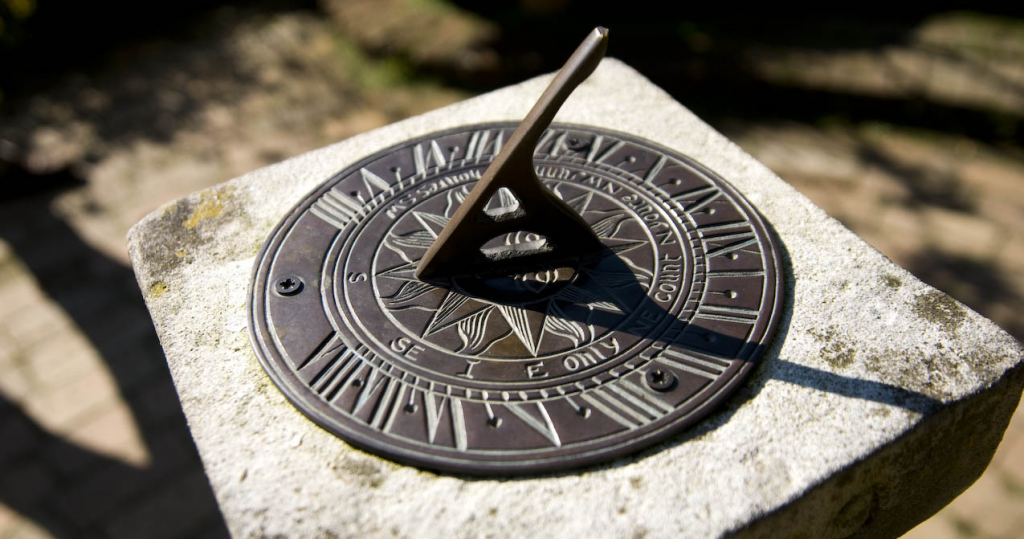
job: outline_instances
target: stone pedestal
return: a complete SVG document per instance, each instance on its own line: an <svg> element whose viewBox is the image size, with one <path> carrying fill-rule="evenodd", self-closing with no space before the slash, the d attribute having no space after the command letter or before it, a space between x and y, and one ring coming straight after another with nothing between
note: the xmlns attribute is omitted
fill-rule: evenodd
<svg viewBox="0 0 1024 539"><path fill-rule="evenodd" d="M561 537L805 537L812 538L896 537L942 507L973 482L986 467L1019 400L1024 379L1022 347L992 323L899 268L632 69L610 58L569 99L555 121L593 125L641 136L692 157L722 175L749 198L775 230L782 246L788 303L776 339L745 387L702 423L666 443L606 465L546 476L512 479L474 479L440 475L393 463L355 449L315 425L291 406L263 372L250 346L246 324L246 300L254 258L267 233L298 199L329 176L377 150L406 139L467 123L521 119L550 80L545 76L367 133L268 167L167 205L135 225L129 236L130 254L202 459L228 525L236 537Z"/></svg>

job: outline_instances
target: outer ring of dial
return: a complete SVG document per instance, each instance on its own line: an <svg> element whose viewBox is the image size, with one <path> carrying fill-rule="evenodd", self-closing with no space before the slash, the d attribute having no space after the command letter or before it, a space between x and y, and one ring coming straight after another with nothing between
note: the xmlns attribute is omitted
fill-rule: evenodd
<svg viewBox="0 0 1024 539"><path fill-rule="evenodd" d="M515 124L493 123L460 127L408 140L371 155L330 178L296 204L271 232L256 257L248 302L250 337L259 362L291 403L317 424L354 445L402 463L447 472L478 475L518 475L557 471L599 463L630 454L677 434L706 416L728 397L755 368L758 357L768 348L779 322L783 300L783 288L781 262L774 239L760 216L750 203L722 178L693 160L655 143L603 128L565 124L551 127L601 133L677 159L707 178L729 197L732 202L742 208L757 234L760 243L766 284L762 301L767 317L758 320L760 339L755 343L759 352L745 361L735 362L713 385L710 398L683 413L679 410L626 436L618 436L614 443L576 452L555 451L526 460L499 460L455 455L453 451L433 450L398 439L381 439L378 431L356 421L346 420L344 426L337 423L338 413L315 394L288 368L270 336L264 301L273 286L268 281L269 268L275 253L299 217L321 196L349 174L389 154L410 148L417 143L447 135L489 128L506 128Z"/></svg>

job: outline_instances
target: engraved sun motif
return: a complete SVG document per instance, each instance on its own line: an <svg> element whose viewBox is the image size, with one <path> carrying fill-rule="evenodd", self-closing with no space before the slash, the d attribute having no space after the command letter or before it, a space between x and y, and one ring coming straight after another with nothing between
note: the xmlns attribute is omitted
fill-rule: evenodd
<svg viewBox="0 0 1024 539"><path fill-rule="evenodd" d="M649 290L652 279L648 238L640 221L609 198L564 183L550 187L589 223L608 250L603 256L577 267L549 268L523 274L480 277L462 277L434 283L421 281L413 276L419 261L472 187L464 184L410 211L400 218L382 243L375 279L381 303L399 325L418 340L455 353L490 359L525 359L549 356L591 344L628 319ZM532 247L547 240L529 232L516 232L494 239L481 249ZM489 210L500 211L517 203L513 195L503 189L492 201ZM568 198L562 191L579 191ZM385 263L384 258L393 259L396 263Z"/></svg>

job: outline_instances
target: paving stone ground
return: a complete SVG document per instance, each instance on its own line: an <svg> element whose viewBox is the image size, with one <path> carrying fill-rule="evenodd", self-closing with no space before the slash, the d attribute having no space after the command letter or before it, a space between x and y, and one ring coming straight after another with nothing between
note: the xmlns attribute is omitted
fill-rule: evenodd
<svg viewBox="0 0 1024 539"><path fill-rule="evenodd" d="M217 12L215 29L178 41L161 41L125 55L118 64L87 75L76 75L29 100L20 115L0 119L0 139L18 140L26 166L5 178L60 187L0 203L0 539L95 537L130 538L226 537L224 526L200 463L125 254L124 235L130 225L165 202L289 156L466 97L465 93L402 79L391 64L360 57L348 37L310 13L261 14L232 9ZM745 124L720 126L739 144L900 265L991 318L1021 339L1024 331L1024 161L1018 151L966 138L909 131L886 125ZM1024 413L1019 409L986 475L946 509L908 534L907 538L1024 538Z"/></svg>

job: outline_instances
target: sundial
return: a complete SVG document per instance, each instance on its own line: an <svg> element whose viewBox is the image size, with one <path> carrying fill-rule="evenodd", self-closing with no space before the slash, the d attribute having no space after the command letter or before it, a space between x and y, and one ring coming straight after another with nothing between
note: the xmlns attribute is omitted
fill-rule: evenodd
<svg viewBox="0 0 1024 539"><path fill-rule="evenodd" d="M429 134L381 150L329 178L297 204L273 230L256 259L250 294L250 332L260 363L284 395L311 420L356 446L403 463L446 472L503 475L557 471L624 456L681 432L709 414L743 382L770 341L779 319L782 291L779 259L772 237L754 207L722 177L679 152L629 134L591 126L550 123L559 107L595 68L606 48L607 31L600 27L588 35L522 123L481 123Z"/></svg>

